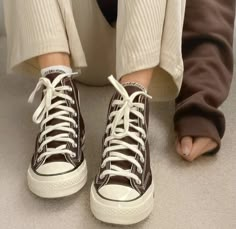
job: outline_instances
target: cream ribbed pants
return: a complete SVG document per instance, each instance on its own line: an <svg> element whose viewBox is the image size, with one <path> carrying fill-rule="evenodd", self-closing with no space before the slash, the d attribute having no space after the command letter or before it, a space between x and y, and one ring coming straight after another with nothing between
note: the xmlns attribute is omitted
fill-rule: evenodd
<svg viewBox="0 0 236 229"><path fill-rule="evenodd" d="M92 85L103 85L108 83L107 78L110 74L114 74L118 79L125 74L140 70L155 67L153 80L151 84L150 93L155 99L161 101L173 99L178 95L182 83L183 73L183 64L181 50L182 31L184 15L185 5L186 0L118 0L118 17L116 29L112 28L107 22L103 16L95 0L5 0L4 5L5 17L8 45L8 70L34 74L38 72L39 68L36 57L43 54L54 52L64 52L70 54L72 67L76 69L82 68L82 75L78 77L81 82Z"/></svg>

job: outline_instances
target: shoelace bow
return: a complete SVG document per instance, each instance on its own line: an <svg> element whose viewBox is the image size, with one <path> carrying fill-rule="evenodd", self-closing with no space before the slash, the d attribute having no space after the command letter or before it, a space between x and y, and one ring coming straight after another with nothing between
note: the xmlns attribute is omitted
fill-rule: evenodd
<svg viewBox="0 0 236 229"><path fill-rule="evenodd" d="M111 132L109 136L108 135L104 141L105 148L103 154L104 159L100 167L104 168L108 162L111 162L110 169L106 169L99 175L102 180L106 175L115 176L122 176L128 178L133 178L140 185L141 181L137 175L131 172L131 170L126 170L116 165L112 164L112 162L123 161L127 161L136 166L139 173L142 173L142 167L135 157L137 155L139 156L141 162L144 163L144 158L142 152L138 149L138 143L141 145L143 150L145 149L145 143L143 139L146 139L146 133L144 129L134 124L138 124L138 119L139 117L144 125L144 118L143 114L138 109L144 110L144 103L133 102L135 98L140 95L144 95L146 97L153 98L143 91L139 91L135 92L129 96L126 90L119 82L115 80L113 76L108 77L109 80L122 97L122 100L113 100L112 106L119 106L119 109L112 112L108 117L110 121L114 117L112 123L108 124L106 129L106 133ZM118 151L126 149L133 151L135 156L129 156L124 154ZM129 144L121 139L125 137L129 137L133 139L137 144ZM137 119L130 119L130 114L136 115ZM138 132L131 132L130 127ZM107 153L109 155L106 159ZM122 126L123 128L119 127Z"/></svg>
<svg viewBox="0 0 236 229"><path fill-rule="evenodd" d="M36 124L40 124L41 133L39 137L39 141L40 145L37 151L41 152L46 145L46 151L41 154L38 158L38 161L45 160L49 157L53 155L62 154L68 154L72 157L76 156L72 151L67 149L67 144L71 143L73 147L77 146L73 139L69 137L71 132L75 138L77 135L72 127L71 129L71 124L75 127L77 127L77 123L69 116L78 116L75 110L67 105L67 100L73 104L74 100L68 95L63 92L68 91L72 91L71 87L66 85L58 86L59 82L65 78L76 74L78 73L64 73L57 76L52 82L46 77L41 77L35 88L29 97L28 102L32 103L37 92L44 86L46 88L42 91L44 92L44 96L40 104L34 113L32 119ZM51 148L47 147L47 144L52 142L57 141L66 143L55 148ZM58 119L64 121L54 125L47 125L47 123L54 119ZM63 133L58 134L54 136L48 136L46 135L56 130L63 131ZM57 109L58 111L52 114L49 114L49 111L53 109ZM55 102L51 102L55 97L62 98Z"/></svg>

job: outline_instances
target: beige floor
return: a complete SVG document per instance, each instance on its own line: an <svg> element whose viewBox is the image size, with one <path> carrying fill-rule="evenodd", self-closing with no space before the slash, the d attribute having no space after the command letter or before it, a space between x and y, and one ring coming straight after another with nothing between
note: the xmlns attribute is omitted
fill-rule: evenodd
<svg viewBox="0 0 236 229"><path fill-rule="evenodd" d="M18 75L5 75L5 41L1 38L0 43L0 144L1 148L0 159L0 185L1 189L0 202L0 228L5 229L80 229L121 228L103 224L92 217L89 207L89 189L100 159L101 139L103 134L107 104L112 91L111 87L101 88L95 88L80 86L82 101L82 109L87 129L87 144L86 157L88 162L89 172L88 182L81 192L71 197L57 200L46 200L38 198L28 191L26 183L26 172L34 147L34 139L37 132L37 127L31 123L31 115L37 105L37 101L34 105L27 104L27 99L37 80L35 76L29 77ZM172 122L173 108L173 103L152 103L151 107L149 136L152 158L152 166L156 188L155 199L155 208L150 218L144 222L127 228L176 229L236 229L236 150L236 79L234 79L230 96L223 108L227 118L227 131L222 146L221 152L216 157L204 157L191 164L184 161L176 154L173 145L174 138Z"/></svg>

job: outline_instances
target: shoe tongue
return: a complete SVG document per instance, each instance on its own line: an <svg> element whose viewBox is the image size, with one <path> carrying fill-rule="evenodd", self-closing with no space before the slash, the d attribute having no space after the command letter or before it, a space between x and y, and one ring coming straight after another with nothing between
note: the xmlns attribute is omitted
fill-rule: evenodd
<svg viewBox="0 0 236 229"><path fill-rule="evenodd" d="M123 84L123 85L127 92L129 96L133 94L134 92L141 91L146 92L146 90L142 85L135 83L127 83Z"/></svg>
<svg viewBox="0 0 236 229"><path fill-rule="evenodd" d="M55 161L66 161L65 156L61 154L57 154L59 155L52 155L44 162L47 163ZM47 78L52 82L57 76L65 72L59 70L57 71L55 70L54 72L46 75L44 76ZM66 144L66 142L54 141L47 144L48 149L49 148L55 148L63 144ZM51 126L64 122L63 120L55 119L50 120L52 121L47 122L46 126ZM64 131L59 130L55 130L47 134L47 137L51 137L62 133L67 133ZM69 84L69 80L66 79L68 78L65 78L55 86L61 86L63 82L63 84L67 85ZM59 109L55 108L51 110L50 110L48 114L49 115L53 114L61 110ZM57 97L50 102L53 103L54 103L62 99ZM43 94L42 96L44 96Z"/></svg>
<svg viewBox="0 0 236 229"><path fill-rule="evenodd" d="M121 176L113 176L112 178L111 176L108 183L111 184L118 184L125 185L131 187L130 181L128 178ZM145 89L140 86L142 85L138 86L130 83L126 83L128 84L123 85L129 95L129 96L138 91L145 91ZM112 165L115 165L125 170L131 169L131 168L133 164L127 161L115 161L117 162L112 162ZM119 139L129 144L137 145L138 144L137 141L134 140L130 137L128 136L121 139ZM122 149L124 150L119 150L119 152L125 155L134 157L136 153L128 149ZM139 102L137 101L141 100L141 96L142 96L143 99L143 95L139 95L134 99L134 102ZM137 116L130 114L130 119L138 120ZM129 126L129 131L133 132L137 132L135 129ZM120 96L120 95L117 91L114 99L118 99ZM124 129L124 125L119 125L118 128L120 128ZM116 109L116 108L117 107L113 108Z"/></svg>
<svg viewBox="0 0 236 229"><path fill-rule="evenodd" d="M49 70L43 74L43 76L50 80L52 83L53 81L58 75L66 73L65 72L65 71L58 69L52 69L54 70Z"/></svg>

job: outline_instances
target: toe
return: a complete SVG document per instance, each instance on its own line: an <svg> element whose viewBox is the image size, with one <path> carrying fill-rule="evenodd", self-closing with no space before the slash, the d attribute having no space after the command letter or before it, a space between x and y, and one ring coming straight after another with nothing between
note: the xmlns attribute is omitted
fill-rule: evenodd
<svg viewBox="0 0 236 229"><path fill-rule="evenodd" d="M42 165L37 169L37 173L44 175L54 175L62 173L65 173L74 169L74 167L71 163L63 162L49 162L51 163L46 163Z"/></svg>
<svg viewBox="0 0 236 229"><path fill-rule="evenodd" d="M137 191L130 187L122 185L117 185L109 184L111 185L106 185L102 186L99 190L100 195L108 199L119 201L130 201L140 196L140 195Z"/></svg>
<svg viewBox="0 0 236 229"><path fill-rule="evenodd" d="M187 160L192 161L199 157L205 153L211 150L213 150L216 146L217 148L217 143L211 139L209 138L201 137L197 137L199 138L194 139L194 141L191 153L187 156Z"/></svg>
<svg viewBox="0 0 236 229"><path fill-rule="evenodd" d="M184 137L181 139L181 154L184 156L188 156L191 152L193 144L193 140L192 137L188 136Z"/></svg>

